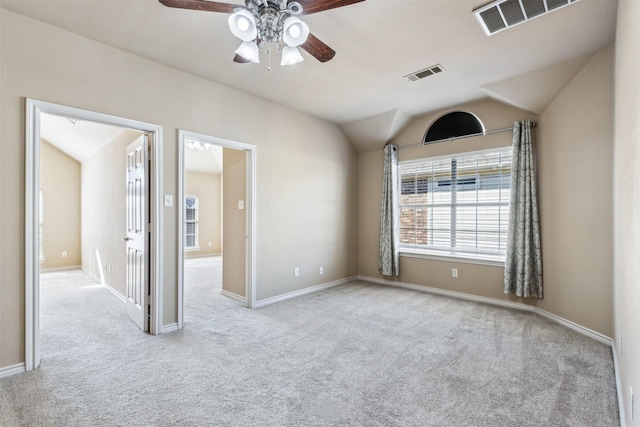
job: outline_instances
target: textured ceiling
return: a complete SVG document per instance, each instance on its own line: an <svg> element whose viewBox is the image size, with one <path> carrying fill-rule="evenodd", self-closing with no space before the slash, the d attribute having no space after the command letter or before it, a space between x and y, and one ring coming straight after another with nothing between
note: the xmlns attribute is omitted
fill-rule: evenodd
<svg viewBox="0 0 640 427"><path fill-rule="evenodd" d="M339 124L358 149L389 139L413 116L462 103L489 97L539 114L591 56L614 41L617 0L583 0L488 38L473 17L472 10L486 4L486 0L371 0L302 17L315 35L337 51L337 56L323 65L303 51L305 62L291 67L279 67L279 58L274 58L273 71L267 71L267 58L263 55L261 64L238 64L231 61L239 42L228 30L226 14L167 8L155 0L0 0L2 7L104 43ZM446 72L410 84L402 76L436 64L442 64ZM239 4L243 1L227 0Z"/></svg>

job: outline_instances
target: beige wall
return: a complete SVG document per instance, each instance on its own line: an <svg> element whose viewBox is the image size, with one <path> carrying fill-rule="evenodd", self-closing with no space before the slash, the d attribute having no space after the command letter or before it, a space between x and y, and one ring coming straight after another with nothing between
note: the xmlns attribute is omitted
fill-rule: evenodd
<svg viewBox="0 0 640 427"><path fill-rule="evenodd" d="M244 297L246 296L246 224L247 219L246 200L246 152L232 149L223 148L223 176L222 180L223 190L223 243L224 247L223 262L223 290ZM244 202L244 209L239 209L239 201Z"/></svg>
<svg viewBox="0 0 640 427"><path fill-rule="evenodd" d="M503 268L498 267L413 258L402 256L400 281L482 296L531 304L608 336L613 335L612 280L612 177L613 45L596 55L540 116L534 135L538 172L539 208L542 236L544 299L540 301L521 299L505 295L502 290ZM359 274L380 278L377 262L379 215L383 155L382 147L377 151L360 154L359 231ZM416 119L392 142L400 146L418 143L431 122L444 113L454 110L468 111L476 114L488 129L502 128L524 118L536 119L535 115L492 101L484 101L438 112ZM472 138L420 147L399 150L399 160L441 155L511 145L511 132L506 132L478 138ZM459 270L459 278L450 277L453 266Z"/></svg>
<svg viewBox="0 0 640 427"><path fill-rule="evenodd" d="M616 47L615 100L614 193L614 280L615 340L620 353L618 357L619 369L624 406L623 416L628 427L640 427L640 332L640 230L640 56L640 1L620 0L618 8L618 22ZM635 394L635 413L633 423L631 419L630 386Z"/></svg>
<svg viewBox="0 0 640 427"><path fill-rule="evenodd" d="M80 163L41 138L40 149L40 186L43 193L44 218L43 225L43 245L45 262L40 264L41 269L77 266L81 266L80 223L81 219L80 200L80 182L81 168ZM67 257L62 256L63 251L67 251Z"/></svg>
<svg viewBox="0 0 640 427"><path fill-rule="evenodd" d="M613 230L612 188L613 166L613 93L614 46L610 46L596 55L552 102L545 110L539 119L537 154L543 264L544 298L537 306L607 336L613 336L612 270Z"/></svg>
<svg viewBox="0 0 640 427"><path fill-rule="evenodd" d="M142 135L139 131L126 130L88 159L82 163L82 269L102 283L111 287L124 296L126 292L126 246L122 239L126 234L126 188L127 146Z"/></svg>
<svg viewBox="0 0 640 427"><path fill-rule="evenodd" d="M186 258L218 254L222 253L221 240L221 176L218 174L198 172L192 172L186 171L184 178L184 187L185 195L194 195L198 196L198 211L199 217L198 222L199 246L199 250L193 250L185 251Z"/></svg>
<svg viewBox="0 0 640 427"><path fill-rule="evenodd" d="M525 301L504 294L502 285L504 271L503 267L414 258L401 256L401 276L397 279L402 282L506 300ZM378 272L378 239L381 197L383 154L383 146L376 151L361 153L359 161L359 210L360 214L359 229L359 274L376 278L382 277ZM499 129L512 126L514 121L527 118L536 119L537 117L531 113L493 101L485 100L425 115L413 120L392 142L400 147L420 142L431 123L442 115L455 110L466 111L476 114L488 130ZM503 132L481 137L476 137L399 150L399 161L424 157L428 157L507 146L511 145L512 132ZM451 278L451 268L458 268L459 278Z"/></svg>
<svg viewBox="0 0 640 427"><path fill-rule="evenodd" d="M24 362L24 162L25 97L32 98L163 125L162 157L163 161L162 193L177 195L178 159L177 129L183 129L257 145L257 299L263 299L355 275L357 271L357 159L354 149L337 126L301 113L64 31L3 9L1 13L0 34L1 46L0 104L2 125L0 139L1 164L0 283L0 367ZM178 257L177 236L180 229L176 208L163 208L163 325L177 322L177 273ZM302 268L300 277L292 277L295 266ZM317 269L324 265L325 274L320 276Z"/></svg>

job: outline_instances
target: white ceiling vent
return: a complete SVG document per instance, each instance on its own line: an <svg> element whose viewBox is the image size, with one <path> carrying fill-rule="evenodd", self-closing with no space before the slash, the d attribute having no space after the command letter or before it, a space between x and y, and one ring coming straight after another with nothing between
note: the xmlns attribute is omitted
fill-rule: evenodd
<svg viewBox="0 0 640 427"><path fill-rule="evenodd" d="M488 36L532 19L576 2L580 0L497 0L473 11L475 17L485 32Z"/></svg>
<svg viewBox="0 0 640 427"><path fill-rule="evenodd" d="M412 73L403 77L410 81L410 82L414 82L419 80L445 71L445 69L439 64L432 66L422 70Z"/></svg>

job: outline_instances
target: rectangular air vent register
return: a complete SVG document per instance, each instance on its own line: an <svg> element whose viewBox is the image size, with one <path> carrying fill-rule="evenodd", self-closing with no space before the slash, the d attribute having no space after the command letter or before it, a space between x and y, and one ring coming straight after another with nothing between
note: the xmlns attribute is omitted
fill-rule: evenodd
<svg viewBox="0 0 640 427"><path fill-rule="evenodd" d="M444 68L439 64L432 66L416 72L404 76L404 78L411 82L414 82L433 75L443 72Z"/></svg>
<svg viewBox="0 0 640 427"><path fill-rule="evenodd" d="M497 0L473 11L475 17L485 32L488 36L520 24L532 19L569 5L580 0Z"/></svg>

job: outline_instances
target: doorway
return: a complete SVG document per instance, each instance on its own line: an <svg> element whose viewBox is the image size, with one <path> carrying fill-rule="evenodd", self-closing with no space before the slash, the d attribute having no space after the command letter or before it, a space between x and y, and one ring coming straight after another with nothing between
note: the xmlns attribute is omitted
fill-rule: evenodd
<svg viewBox="0 0 640 427"><path fill-rule="evenodd" d="M255 303L255 246L256 214L255 210L256 190L256 147L253 145L188 131L180 130L178 134L179 172L178 198L177 196L179 229L178 238L178 321L176 326L179 330L184 327L185 285L185 254L189 247L197 243L208 246L210 241L206 239L200 241L192 233L197 229L189 223L195 218L193 206L200 201L200 197L185 190L188 155L193 156L191 152L184 153L194 147L202 151L217 150L221 153L219 187L221 212L220 232L221 240L219 246L222 253L222 270L214 270L223 276L221 294L242 302L246 307L253 308ZM231 182L236 184L234 189L228 186ZM201 215L197 224L203 222ZM228 211L231 206L235 212ZM233 281L228 277L233 274ZM235 285L229 288L228 283Z"/></svg>
<svg viewBox="0 0 640 427"><path fill-rule="evenodd" d="M162 128L156 125L37 100L27 99L26 106L27 131L26 135L25 202L25 279L26 290L25 365L27 371L37 368L40 364L40 254L41 243L40 238L41 217L40 206L41 201L40 162L41 158L40 145L43 115L55 116L136 130L148 135L148 143L153 155L149 164L149 177L148 182L150 189L148 197L150 226L149 231L149 275L147 280L150 292L149 305L149 324L148 329L151 334L159 334L161 329L162 261L162 243L161 239L162 221L161 197L162 192L161 183L162 169L160 143L162 136Z"/></svg>

